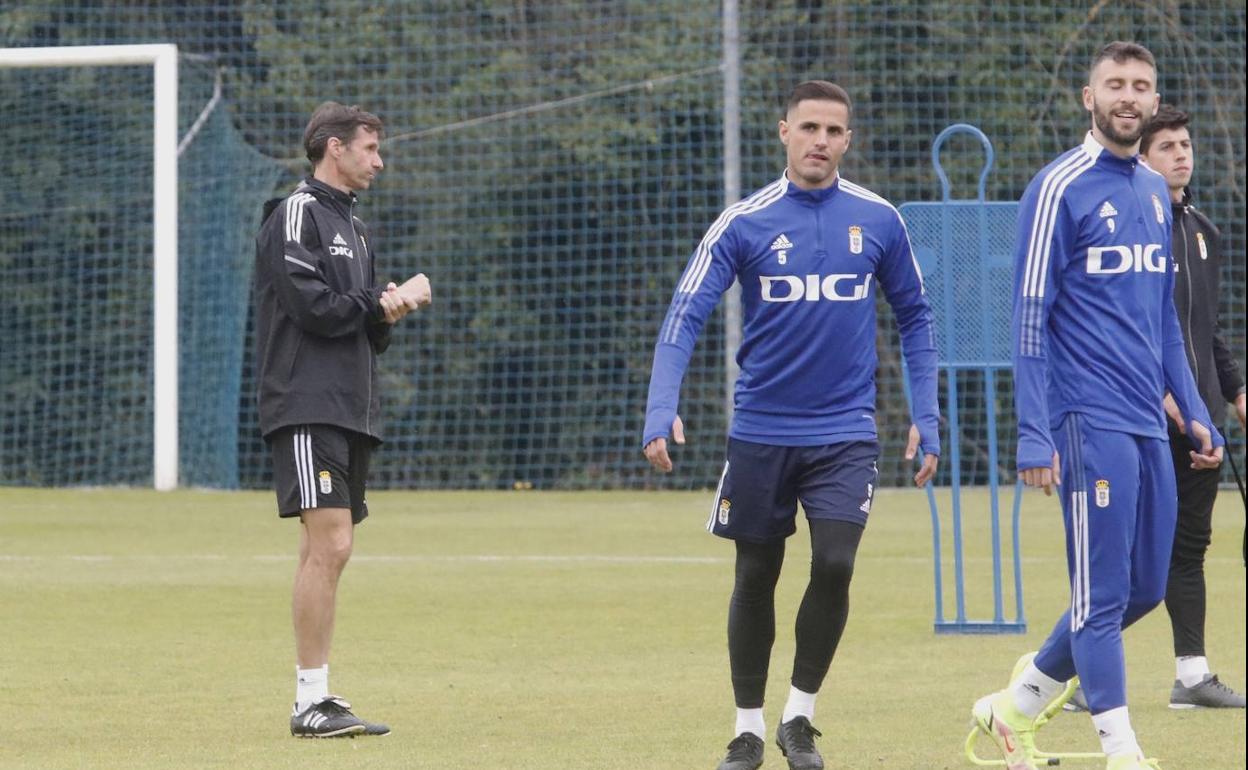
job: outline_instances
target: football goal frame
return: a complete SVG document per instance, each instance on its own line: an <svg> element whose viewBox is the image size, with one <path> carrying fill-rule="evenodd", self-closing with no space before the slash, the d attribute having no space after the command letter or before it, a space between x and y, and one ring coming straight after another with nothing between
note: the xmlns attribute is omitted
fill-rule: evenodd
<svg viewBox="0 0 1248 770"><path fill-rule="evenodd" d="M153 308L153 484L158 491L177 488L179 467L178 396L178 182L177 128L178 112L178 50L175 44L140 44L52 47L0 48L0 68L34 68L151 65L154 74L153 103Z"/></svg>

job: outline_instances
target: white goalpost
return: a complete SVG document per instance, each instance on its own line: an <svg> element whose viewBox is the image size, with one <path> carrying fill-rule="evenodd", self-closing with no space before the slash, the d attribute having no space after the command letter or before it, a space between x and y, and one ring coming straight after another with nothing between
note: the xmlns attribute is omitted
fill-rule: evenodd
<svg viewBox="0 0 1248 770"><path fill-rule="evenodd" d="M156 490L170 490L178 485L179 455L178 422L178 205L177 107L178 103L177 46L172 44L143 44L0 49L0 68L33 68L134 65L151 65L154 71L153 186L153 439L153 478Z"/></svg>

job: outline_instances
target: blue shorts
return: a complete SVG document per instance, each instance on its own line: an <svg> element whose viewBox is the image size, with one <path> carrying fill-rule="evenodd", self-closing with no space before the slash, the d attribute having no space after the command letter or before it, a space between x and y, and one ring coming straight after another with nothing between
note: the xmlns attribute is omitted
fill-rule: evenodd
<svg viewBox="0 0 1248 770"><path fill-rule="evenodd" d="M797 505L799 500L808 518L846 521L865 526L877 479L878 441L853 441L821 446L782 446L753 443L729 437L727 458L707 525L707 531L722 537L750 542L767 542L785 538L794 533Z"/></svg>

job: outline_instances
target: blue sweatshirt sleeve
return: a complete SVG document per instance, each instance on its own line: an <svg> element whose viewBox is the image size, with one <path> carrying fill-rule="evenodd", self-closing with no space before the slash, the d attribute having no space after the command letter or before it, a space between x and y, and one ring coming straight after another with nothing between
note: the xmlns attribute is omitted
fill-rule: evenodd
<svg viewBox="0 0 1248 770"><path fill-rule="evenodd" d="M921 448L924 454L940 455L939 412L937 390L938 370L933 315L923 284L921 272L913 253L906 228L898 213L894 240L877 269L877 278L897 320L910 385L912 420L919 430Z"/></svg>
<svg viewBox="0 0 1248 770"><path fill-rule="evenodd" d="M1047 389L1048 367L1048 319L1061 286L1057 278L1068 257L1073 239L1071 218L1059 192L1044 191L1045 205L1041 205L1041 187L1038 176L1028 187L1021 201L1014 264L1014 298L1012 327L1015 403L1018 425L1017 468L1020 472L1029 468L1051 467L1055 447L1051 434Z"/></svg>
<svg viewBox="0 0 1248 770"><path fill-rule="evenodd" d="M1173 299L1175 278L1173 268L1167 271L1162 311L1163 315L1162 358L1165 386L1173 397L1187 423L1186 434L1196 449L1200 448L1193 436L1191 426L1193 422L1198 422L1210 429L1212 437L1212 447L1224 446L1224 439L1212 421L1205 404L1199 393L1186 355L1185 344Z"/></svg>
<svg viewBox="0 0 1248 770"><path fill-rule="evenodd" d="M699 333L724 292L732 285L737 273L737 236L733 227L723 228L722 215L706 234L693 254L677 286L656 343L648 395L642 447L655 439L668 436L677 413L680 387Z"/></svg>

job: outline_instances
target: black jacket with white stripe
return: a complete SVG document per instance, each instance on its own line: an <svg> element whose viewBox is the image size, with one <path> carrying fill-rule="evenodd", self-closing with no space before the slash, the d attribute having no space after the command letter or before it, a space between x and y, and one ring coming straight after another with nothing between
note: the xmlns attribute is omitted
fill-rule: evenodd
<svg viewBox="0 0 1248 770"><path fill-rule="evenodd" d="M1173 219L1173 257L1176 269L1174 300L1185 343L1186 354L1199 391L1215 424L1220 426L1225 418L1227 402L1233 402L1244 386L1235 358L1224 339L1219 321L1221 254L1221 234L1211 221L1191 203L1191 192L1185 189L1182 202L1172 203Z"/></svg>
<svg viewBox="0 0 1248 770"><path fill-rule="evenodd" d="M357 196L337 190L313 178L305 179L288 198L266 202L263 223L257 236L254 285L256 369L260 428L265 438L282 427L313 423L334 425L382 440L376 357L388 347L391 328L378 301L385 287L378 284L363 222L353 215Z"/></svg>

